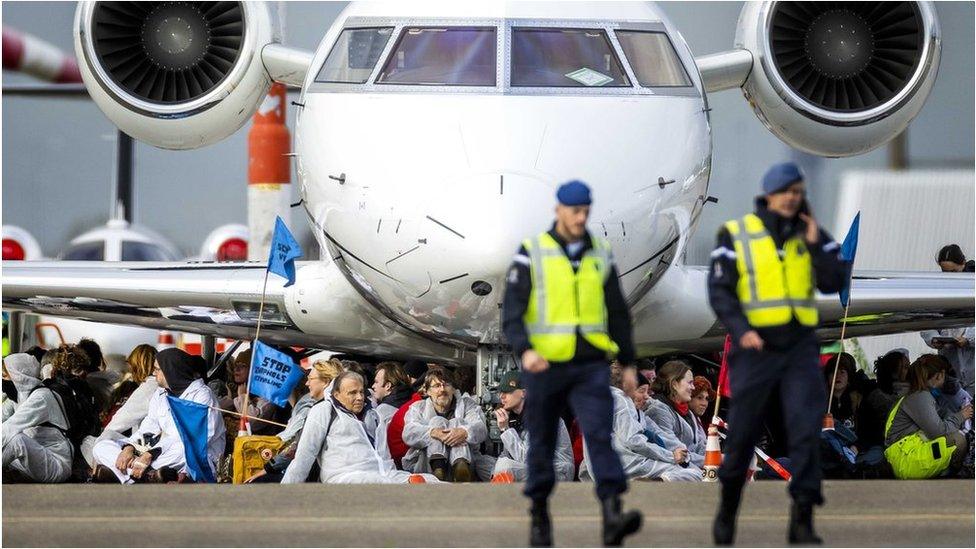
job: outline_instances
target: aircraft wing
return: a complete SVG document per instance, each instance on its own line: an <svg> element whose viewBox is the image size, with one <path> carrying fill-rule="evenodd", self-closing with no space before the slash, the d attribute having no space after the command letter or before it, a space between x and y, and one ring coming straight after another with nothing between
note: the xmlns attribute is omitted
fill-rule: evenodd
<svg viewBox="0 0 976 549"><path fill-rule="evenodd" d="M266 270L264 263L112 262L31 261L27 262L2 262L2 302L4 308L105 323L129 325L238 339L252 339L255 334ZM285 280L275 275L268 276L260 335L262 340L275 343L381 356L426 357L430 359L459 358L456 349L403 330L381 314L354 290L333 262L296 262L297 279L295 285L285 288Z"/></svg>
<svg viewBox="0 0 976 549"><path fill-rule="evenodd" d="M850 305L847 315L845 338L913 332L929 329L956 328L974 325L974 307L976 303L976 276L970 273L855 271L852 283ZM692 341L673 338L652 344L638 339L639 347L646 349L650 347L672 350L717 350L721 348L726 333L723 325L715 319L705 335ZM845 312L836 294L817 294L817 303L820 314L820 325L818 335L822 341L832 341L840 338ZM684 266L682 279L684 285L703 290L706 286L707 268ZM686 292L686 308L700 311L707 306L707 296L702 292Z"/></svg>

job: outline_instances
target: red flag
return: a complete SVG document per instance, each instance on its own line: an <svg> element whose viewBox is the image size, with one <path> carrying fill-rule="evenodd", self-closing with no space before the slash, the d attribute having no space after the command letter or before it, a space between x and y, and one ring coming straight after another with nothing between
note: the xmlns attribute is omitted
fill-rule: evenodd
<svg viewBox="0 0 976 549"><path fill-rule="evenodd" d="M726 397L731 397L731 392L728 379L728 359L731 349L731 336L727 334L724 344L718 381L718 391L721 396Z"/></svg>

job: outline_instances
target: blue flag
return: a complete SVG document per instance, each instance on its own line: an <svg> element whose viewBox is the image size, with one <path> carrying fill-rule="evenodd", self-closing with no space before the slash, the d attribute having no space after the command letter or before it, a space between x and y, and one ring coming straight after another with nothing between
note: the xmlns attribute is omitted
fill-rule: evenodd
<svg viewBox="0 0 976 549"><path fill-rule="evenodd" d="M288 399L293 389L304 376L303 372L290 356L256 340L253 346L251 370L251 394L264 398L281 407L285 407L288 403Z"/></svg>
<svg viewBox="0 0 976 549"><path fill-rule="evenodd" d="M209 408L202 404L167 395L172 415L183 444L187 468L188 472L195 482L215 483L216 479L208 458L208 418Z"/></svg>
<svg viewBox="0 0 976 549"><path fill-rule="evenodd" d="M268 264L268 270L287 279L286 287L295 283L295 269L294 260L303 256L302 249L280 217L277 217L270 249Z"/></svg>
<svg viewBox="0 0 976 549"><path fill-rule="evenodd" d="M858 212L852 222L840 250L840 255L843 260L850 262L852 270L857 248L859 227L860 212ZM846 307L849 301L851 280L849 276L840 292L840 301L842 306Z"/></svg>

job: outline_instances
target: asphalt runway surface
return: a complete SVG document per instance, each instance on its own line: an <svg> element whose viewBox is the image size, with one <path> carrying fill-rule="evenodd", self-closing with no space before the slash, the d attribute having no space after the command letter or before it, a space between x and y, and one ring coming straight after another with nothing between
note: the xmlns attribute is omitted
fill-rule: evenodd
<svg viewBox="0 0 976 549"><path fill-rule="evenodd" d="M113 486L97 485L5 485L2 489L2 546L368 546L379 547L524 546L527 542L527 501L520 495L520 485L300 485L285 486L263 484L246 486L210 485ZM974 547L974 481L944 480L939 481L837 481L825 483L826 506L818 509L817 525L828 546L907 546ZM640 508L645 514L644 530L627 541L629 546L710 546L710 527L718 496L718 484L633 482L624 506ZM763 481L749 485L740 514L738 546L784 546L789 503L784 482ZM551 505L557 546L598 546L600 518L591 483L567 483L558 488Z"/></svg>

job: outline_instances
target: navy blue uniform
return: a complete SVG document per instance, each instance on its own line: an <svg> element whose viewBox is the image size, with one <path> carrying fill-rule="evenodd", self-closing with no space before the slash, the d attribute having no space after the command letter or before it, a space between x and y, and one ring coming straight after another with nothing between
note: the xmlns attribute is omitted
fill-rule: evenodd
<svg viewBox="0 0 976 549"><path fill-rule="evenodd" d="M626 479L619 458L611 446L613 406L609 385L609 366L606 353L594 347L577 332L577 346L574 358L566 363L553 362L546 371L538 373L521 372L521 380L526 392L526 427L529 433L528 478L524 491L525 495L534 500L545 500L554 488L555 478L553 460L557 437L557 428L561 413L567 405L572 409L584 435L591 459L598 498L604 499L621 494L626 490ZM523 317L528 306L532 285L527 251L522 246L516 255L509 271L503 305L503 331L516 356L520 358L523 352L531 348ZM618 358L623 364L634 360L630 316L620 289L616 268L612 265L604 290L608 319L608 333L619 347ZM560 245L576 270L585 252L593 246L588 233L578 244L568 246L553 228L548 232Z"/></svg>
<svg viewBox="0 0 976 549"><path fill-rule="evenodd" d="M723 226L718 233L716 249L712 252L708 287L710 304L719 319L730 332L733 344L729 359L729 381L732 396L728 420L730 427L719 477L723 484L739 487L743 483L759 436L770 395L778 392L787 430L792 479L789 491L795 500L818 504L822 502L819 456L819 435L826 402L826 394L819 363L819 347L814 328L801 325L795 319L785 326L755 329L765 343L762 351L740 349L740 337L751 329L743 311L736 290L739 276L732 238ZM816 287L823 293L837 293L848 280L850 264L839 257L839 246L827 232L821 229L819 243L808 247L812 260ZM765 199L761 197L756 202L756 214L761 219L781 252L784 241L804 230L801 221L784 218L768 210Z"/></svg>

